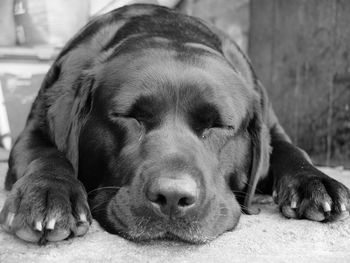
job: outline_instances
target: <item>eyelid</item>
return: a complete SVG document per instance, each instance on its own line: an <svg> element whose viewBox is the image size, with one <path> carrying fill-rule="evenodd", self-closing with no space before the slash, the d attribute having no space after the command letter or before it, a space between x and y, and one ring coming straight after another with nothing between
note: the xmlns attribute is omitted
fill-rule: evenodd
<svg viewBox="0 0 350 263"><path fill-rule="evenodd" d="M144 124L145 122L145 118L140 117L136 117L129 114L126 114L113 112L109 114L109 118L113 121L116 122L125 120L132 119L136 120L139 124Z"/></svg>
<svg viewBox="0 0 350 263"><path fill-rule="evenodd" d="M220 131L229 136L233 135L235 132L234 126L230 125L223 125L220 127L215 128L219 131Z"/></svg>
<svg viewBox="0 0 350 263"><path fill-rule="evenodd" d="M118 120L131 118L133 117L129 116L126 114L119 113L115 112L110 112L112 113L109 113L108 117L113 121L118 121L116 120L120 119Z"/></svg>
<svg viewBox="0 0 350 263"><path fill-rule="evenodd" d="M223 128L231 130L234 130L234 126L230 125L223 125Z"/></svg>
<svg viewBox="0 0 350 263"><path fill-rule="evenodd" d="M233 131L235 130L234 126L230 125L222 125L220 126L215 126L210 128L206 128L204 131L204 132L210 130L222 130L229 131Z"/></svg>
<svg viewBox="0 0 350 263"><path fill-rule="evenodd" d="M234 126L230 125L223 125L219 127L214 127L205 129L202 134L201 137L203 139L205 139L209 137L212 132L215 134L221 134L225 136L230 136L228 137L234 136L235 132ZM216 132L213 131L218 131Z"/></svg>
<svg viewBox="0 0 350 263"><path fill-rule="evenodd" d="M230 125L221 125L223 126L217 127L215 128L223 129L231 131L235 130L234 126Z"/></svg>
<svg viewBox="0 0 350 263"><path fill-rule="evenodd" d="M116 112L111 112L108 114L108 118L109 117L112 119L117 118L126 117L126 116L120 113Z"/></svg>

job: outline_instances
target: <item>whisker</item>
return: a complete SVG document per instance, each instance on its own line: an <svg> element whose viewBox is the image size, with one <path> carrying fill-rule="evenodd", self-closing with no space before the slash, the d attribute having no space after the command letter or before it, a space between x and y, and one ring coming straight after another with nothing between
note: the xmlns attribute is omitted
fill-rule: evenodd
<svg viewBox="0 0 350 263"><path fill-rule="evenodd" d="M93 212L97 211L95 210L98 209L100 208L102 210L104 209L104 205L110 202L110 200L104 200L104 201L97 204L93 207L91 207L90 211Z"/></svg>
<svg viewBox="0 0 350 263"><path fill-rule="evenodd" d="M103 187L97 188L92 190L87 193L88 195L92 193L93 192L103 190L118 190L122 187L109 186L107 187Z"/></svg>
<svg viewBox="0 0 350 263"><path fill-rule="evenodd" d="M95 213L107 211L103 208L97 209L96 207L96 209L92 209L91 212L91 213Z"/></svg>
<svg viewBox="0 0 350 263"><path fill-rule="evenodd" d="M235 190L230 190L234 193L242 193L246 194L246 192L245 191ZM255 192L256 193L261 194L265 194L263 192L256 187ZM251 186L251 184L247 183L246 182L246 186Z"/></svg>
<svg viewBox="0 0 350 263"><path fill-rule="evenodd" d="M241 191L231 190L233 193L238 194L246 194L246 192L245 191Z"/></svg>

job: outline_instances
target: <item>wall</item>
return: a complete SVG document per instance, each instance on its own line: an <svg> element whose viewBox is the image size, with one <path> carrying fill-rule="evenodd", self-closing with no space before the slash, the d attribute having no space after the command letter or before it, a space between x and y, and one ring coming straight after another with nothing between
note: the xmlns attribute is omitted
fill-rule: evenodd
<svg viewBox="0 0 350 263"><path fill-rule="evenodd" d="M251 0L251 26L249 46L250 56L260 78L267 89L273 105L282 124L290 135L295 143L310 153L316 163L321 164L350 166L350 55L350 1L344 0L331 1L327 0Z"/></svg>

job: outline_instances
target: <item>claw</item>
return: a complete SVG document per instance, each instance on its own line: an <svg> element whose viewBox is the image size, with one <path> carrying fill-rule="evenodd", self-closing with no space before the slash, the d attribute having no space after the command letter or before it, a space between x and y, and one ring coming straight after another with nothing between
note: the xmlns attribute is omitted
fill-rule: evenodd
<svg viewBox="0 0 350 263"><path fill-rule="evenodd" d="M87 222L87 220L86 215L82 213L83 214L80 214L79 218L80 216L80 221L83 222Z"/></svg>
<svg viewBox="0 0 350 263"><path fill-rule="evenodd" d="M346 207L344 203L342 203L340 207L340 209L342 212L346 211Z"/></svg>
<svg viewBox="0 0 350 263"><path fill-rule="evenodd" d="M56 220L57 219L52 218L54 219L52 219L47 223L46 228L46 229L53 230L55 226Z"/></svg>
<svg viewBox="0 0 350 263"><path fill-rule="evenodd" d="M11 227L14 219L15 214L11 212L9 212L7 217L6 220L5 224Z"/></svg>
<svg viewBox="0 0 350 263"><path fill-rule="evenodd" d="M277 204L278 203L277 194L276 190L274 190L272 194L273 201Z"/></svg>
<svg viewBox="0 0 350 263"><path fill-rule="evenodd" d="M324 202L326 203L323 203L323 208L324 212L330 212L331 210L330 204L328 202Z"/></svg>
<svg viewBox="0 0 350 263"><path fill-rule="evenodd" d="M43 227L42 228L42 223L39 221L35 223L35 230L36 230L40 232L42 231Z"/></svg>

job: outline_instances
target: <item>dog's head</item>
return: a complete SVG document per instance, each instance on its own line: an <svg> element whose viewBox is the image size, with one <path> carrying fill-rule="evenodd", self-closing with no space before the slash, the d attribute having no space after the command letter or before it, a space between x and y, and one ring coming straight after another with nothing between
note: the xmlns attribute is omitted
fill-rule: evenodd
<svg viewBox="0 0 350 263"><path fill-rule="evenodd" d="M90 193L92 214L110 232L117 233L134 240L145 240L159 238L177 238L196 243L208 241L222 233L235 227L241 214L241 209L237 199L242 199L248 191L251 196L253 189L261 160L261 136L262 128L259 95L247 81L242 73L231 65L225 56L201 44L187 44L175 48L164 39L152 38L143 43L142 48L134 42L118 48L118 52L111 53L101 61L81 79L85 89L89 91L82 111L86 116L79 133L79 176Z"/></svg>
<svg viewBox="0 0 350 263"><path fill-rule="evenodd" d="M70 87L49 109L49 123L53 138L58 148L66 154L89 194L91 212L105 229L134 240L146 240L160 238L175 238L195 243L205 242L236 226L241 213L241 207L248 212L258 176L266 171L267 163L268 136L262 118L263 98L256 86L249 63L233 43L225 38L218 39L214 44L205 45L205 41L186 41L182 43L158 36L146 36L140 32L120 42L117 46L95 55L95 51L81 44L70 53L63 52L49 73L43 86L59 85ZM195 35L199 29L210 32L193 19ZM104 30L101 39L90 44L97 46L107 36ZM215 35L209 32L209 40Z"/></svg>

